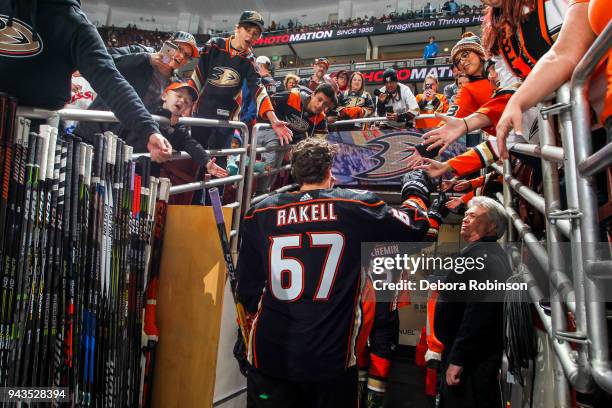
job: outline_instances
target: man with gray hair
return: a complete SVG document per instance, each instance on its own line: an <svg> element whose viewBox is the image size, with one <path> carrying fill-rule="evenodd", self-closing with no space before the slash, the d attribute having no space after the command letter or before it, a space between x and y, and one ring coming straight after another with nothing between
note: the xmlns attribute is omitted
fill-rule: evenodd
<svg viewBox="0 0 612 408"><path fill-rule="evenodd" d="M498 375L501 364L503 349L503 293L485 289L474 288L471 282L486 283L504 283L511 274L511 269L506 253L496 241L503 236L506 223L505 212L500 203L488 197L479 196L470 201L461 226L461 236L468 244L460 253L458 258L473 259L477 266L462 273L450 271L444 283L453 285L455 289L441 291L435 308L434 327L436 335L444 346L442 357L443 377L441 384L441 406L445 408L454 407L501 407L501 398Z"/></svg>

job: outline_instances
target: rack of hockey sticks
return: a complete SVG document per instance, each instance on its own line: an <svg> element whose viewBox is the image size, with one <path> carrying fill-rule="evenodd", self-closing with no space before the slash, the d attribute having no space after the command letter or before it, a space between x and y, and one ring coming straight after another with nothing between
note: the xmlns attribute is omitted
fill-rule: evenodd
<svg viewBox="0 0 612 408"><path fill-rule="evenodd" d="M68 388L72 406L136 406L149 404L152 381L152 365L156 340L154 309L155 285L148 285L150 278L158 275L169 180L151 177L151 163L148 157L132 158L132 149L110 132L95 135L95 147L69 135L59 137L56 127L41 125L38 133L31 132L29 119L15 117L17 102L13 99L0 94L0 164L2 193L0 197L0 271L1 275L0 316L0 387L41 387ZM151 321L143 331L145 318Z"/></svg>

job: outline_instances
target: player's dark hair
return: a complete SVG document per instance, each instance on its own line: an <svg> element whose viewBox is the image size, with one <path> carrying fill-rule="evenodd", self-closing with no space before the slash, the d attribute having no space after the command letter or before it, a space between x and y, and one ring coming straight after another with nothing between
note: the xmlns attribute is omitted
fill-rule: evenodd
<svg viewBox="0 0 612 408"><path fill-rule="evenodd" d="M328 170L331 168L336 154L336 146L323 139L316 137L311 137L302 141L295 145L292 151L292 164L291 173L295 181L301 185L308 183L320 183L324 180Z"/></svg>
<svg viewBox="0 0 612 408"><path fill-rule="evenodd" d="M313 92L313 95L316 95L318 93L322 93L332 101L333 105L333 106L337 106L338 102L337 100L336 93L332 85L328 83L323 83L319 85L318 85Z"/></svg>

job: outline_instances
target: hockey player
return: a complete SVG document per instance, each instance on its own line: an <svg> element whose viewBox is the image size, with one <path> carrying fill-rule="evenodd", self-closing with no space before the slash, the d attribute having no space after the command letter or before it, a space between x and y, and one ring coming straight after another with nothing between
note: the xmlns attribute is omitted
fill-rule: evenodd
<svg viewBox="0 0 612 408"><path fill-rule="evenodd" d="M242 102L242 86L245 81L256 103L258 117L268 120L282 144L289 143L292 138L292 133L287 124L277 118L265 88L261 84L251 47L253 42L259 38L265 25L262 17L257 11L245 11L241 15L234 34L227 38L216 37L209 40L200 51L200 59L192 77L199 94L194 116L205 118L223 120L239 120ZM207 127L196 127L191 130L194 138L207 148L214 149L230 148L233 132L232 128ZM227 157L219 157L218 163L221 167L225 167Z"/></svg>
<svg viewBox="0 0 612 408"><path fill-rule="evenodd" d="M242 229L242 242L237 269L239 299L253 319L248 350L249 360L253 367L248 374L247 392L250 405L257 407L353 408L357 406L357 391L356 342L361 322L360 297L363 280L360 261L361 242L382 241L421 241L429 227L426 209L433 183L421 172L411 172L405 178L402 190L403 204L400 209L391 208L372 193L339 188L333 189L332 165L336 149L322 138L308 138L294 147L292 175L301 186L299 192L279 194L262 201L246 213Z"/></svg>

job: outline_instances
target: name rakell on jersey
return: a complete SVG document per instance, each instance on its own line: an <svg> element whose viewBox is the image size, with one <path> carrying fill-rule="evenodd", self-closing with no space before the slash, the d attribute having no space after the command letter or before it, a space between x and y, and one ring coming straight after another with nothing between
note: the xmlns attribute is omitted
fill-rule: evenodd
<svg viewBox="0 0 612 408"><path fill-rule="evenodd" d="M320 202L317 203L294 206L277 210L277 226L283 226L291 224L297 224L315 222L335 221L337 218L333 202Z"/></svg>

